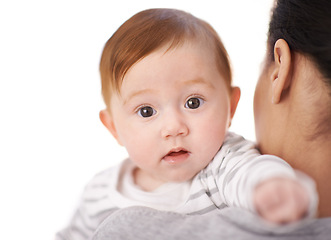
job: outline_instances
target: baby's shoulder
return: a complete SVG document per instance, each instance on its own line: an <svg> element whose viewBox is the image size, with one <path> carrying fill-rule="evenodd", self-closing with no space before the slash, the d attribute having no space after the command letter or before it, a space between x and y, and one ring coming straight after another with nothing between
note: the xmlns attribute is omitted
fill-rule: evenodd
<svg viewBox="0 0 331 240"><path fill-rule="evenodd" d="M232 132L228 132L225 137L224 141L219 150L216 154L213 160L222 159L229 157L233 157L235 155L239 155L244 154L250 152L254 152L254 154L258 152L255 143L246 139L242 136Z"/></svg>
<svg viewBox="0 0 331 240"><path fill-rule="evenodd" d="M230 149L233 151L238 151L236 150L243 148L241 147L252 148L256 148L256 144L252 141L245 139L244 137L233 132L228 132L225 137L224 141L220 150L225 149Z"/></svg>
<svg viewBox="0 0 331 240"><path fill-rule="evenodd" d="M112 166L101 171L94 175L90 181L88 183L85 188L85 190L92 189L102 188L106 187L117 179L120 173L122 167L124 163L124 161L114 166Z"/></svg>
<svg viewBox="0 0 331 240"><path fill-rule="evenodd" d="M232 162L232 164L236 164L236 162L247 158L259 156L262 155L258 151L255 143L246 139L242 136L232 132L228 132L223 143L221 147L212 160L208 167L211 168L216 168L218 169L223 166L223 167L230 162Z"/></svg>

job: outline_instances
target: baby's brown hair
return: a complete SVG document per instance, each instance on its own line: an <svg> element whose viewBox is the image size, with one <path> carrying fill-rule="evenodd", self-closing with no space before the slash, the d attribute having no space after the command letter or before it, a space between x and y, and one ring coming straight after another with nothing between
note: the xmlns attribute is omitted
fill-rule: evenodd
<svg viewBox="0 0 331 240"><path fill-rule="evenodd" d="M100 63L100 70L103 98L108 110L110 110L110 106L111 94L115 92L119 93L122 82L124 77L127 72L134 64L154 51L168 44L170 49L174 48L187 41L196 41L210 47L215 54L215 60L218 69L225 80L229 88L231 87L232 77L229 58L226 50L216 31L206 22L197 18L190 14L183 11L172 9L150 9L139 12L122 24L119 28L106 43L102 55Z"/></svg>

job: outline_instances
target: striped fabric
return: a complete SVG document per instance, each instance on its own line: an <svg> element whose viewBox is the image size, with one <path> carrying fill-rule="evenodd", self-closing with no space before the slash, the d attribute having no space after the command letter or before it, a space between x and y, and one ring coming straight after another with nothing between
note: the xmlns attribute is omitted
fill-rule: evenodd
<svg viewBox="0 0 331 240"><path fill-rule="evenodd" d="M189 182L173 184L167 187L163 187L162 191L150 192L147 193L135 188L135 191L125 190L121 193L118 189L127 184L121 181L128 176L134 167L129 159L125 161L118 166L108 169L96 175L88 185L85 190L79 207L69 226L65 229L57 234L57 239L68 240L86 240L91 236L99 224L110 214L117 209L132 206L146 206L165 211L173 211L191 215L202 214L229 206L237 206L254 211L251 195L255 186L261 181L276 176L281 176L295 178L295 173L286 162L274 156L268 155L260 155L256 149L254 144L233 133L229 132L220 150L208 166L199 173ZM133 192L138 196L129 196ZM123 194L125 191L129 194Z"/></svg>

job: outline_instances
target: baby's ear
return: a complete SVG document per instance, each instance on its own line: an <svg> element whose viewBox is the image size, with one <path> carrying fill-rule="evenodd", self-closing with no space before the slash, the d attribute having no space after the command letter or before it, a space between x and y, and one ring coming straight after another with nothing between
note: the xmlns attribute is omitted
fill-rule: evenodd
<svg viewBox="0 0 331 240"><path fill-rule="evenodd" d="M241 95L241 92L239 87L232 87L231 91L230 100L230 115L231 119L232 119L235 113L236 109L238 105L239 100Z"/></svg>
<svg viewBox="0 0 331 240"><path fill-rule="evenodd" d="M229 127L231 126L231 122L236 110L241 94L240 88L238 87L233 87L231 88L230 99L230 110Z"/></svg>
<svg viewBox="0 0 331 240"><path fill-rule="evenodd" d="M120 145L123 145L120 140L118 135L117 130L112 117L109 110L105 109L101 111L100 110L99 117L100 119L103 124L110 132Z"/></svg>

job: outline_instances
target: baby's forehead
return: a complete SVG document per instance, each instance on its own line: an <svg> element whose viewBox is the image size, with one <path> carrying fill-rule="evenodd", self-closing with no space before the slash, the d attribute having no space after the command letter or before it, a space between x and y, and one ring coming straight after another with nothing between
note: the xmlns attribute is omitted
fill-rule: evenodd
<svg viewBox="0 0 331 240"><path fill-rule="evenodd" d="M157 69L167 69L168 67L173 65L173 62L177 63L177 67L193 67L192 72L198 71L200 65L209 68L211 72L212 70L216 71L216 67L217 63L215 51L209 47L205 45L198 42L184 42L184 43L176 45L178 46L165 45L151 52L145 56L139 59L134 63L130 67L124 75L123 73L123 79L135 69L141 69L147 72L152 72L151 66L157 66ZM144 71L141 72L144 74Z"/></svg>
<svg viewBox="0 0 331 240"><path fill-rule="evenodd" d="M215 60L212 56L213 55L211 51L206 51L199 46L193 45L183 45L172 49L164 48L157 50L140 60L128 70L121 83L120 90L134 89L135 90L142 88L151 88L155 87L158 88L160 83L166 83L164 86L182 87L195 85L206 86L214 85L214 81L224 81L224 77L220 73Z"/></svg>
<svg viewBox="0 0 331 240"><path fill-rule="evenodd" d="M148 59L155 58L159 58L185 50L189 53L192 52L197 52L198 49L202 53L208 52L210 58L216 63L216 54L215 47L212 47L211 44L206 44L206 42L203 42L196 39L183 39L179 42L175 42L171 41L164 44L145 54L139 58L127 65L127 69L117 78L117 83L122 83L123 80L130 71L142 62L144 62ZM120 84L117 86L119 87L122 85Z"/></svg>
<svg viewBox="0 0 331 240"><path fill-rule="evenodd" d="M216 65L218 60L216 54L215 47L210 44L196 40L188 39L177 43L176 45L171 42L163 45L155 49L139 59L130 66L128 70L125 74L137 65L143 62L148 61L154 61L150 59L158 60L162 58L166 61L167 59L172 60L177 60L178 57L183 58L183 60L187 60L193 57L208 59L210 64ZM169 54L176 57L173 59L169 58ZM122 76L125 77L125 75Z"/></svg>

